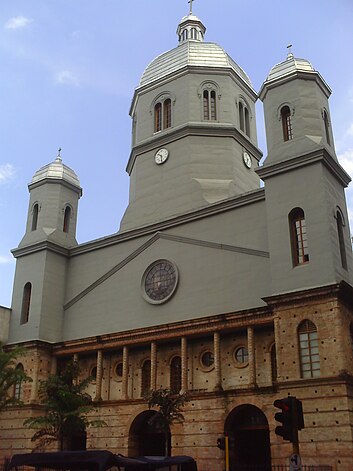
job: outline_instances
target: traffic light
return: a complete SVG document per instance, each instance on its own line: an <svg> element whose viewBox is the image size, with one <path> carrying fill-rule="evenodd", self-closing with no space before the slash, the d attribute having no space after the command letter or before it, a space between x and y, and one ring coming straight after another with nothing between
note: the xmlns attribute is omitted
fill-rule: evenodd
<svg viewBox="0 0 353 471"><path fill-rule="evenodd" d="M281 423L283 425L275 427L275 433L280 436L285 440L293 442L294 438L293 418L292 403L292 397L286 397L288 398L278 399L274 401L273 405L282 411L275 414L275 420Z"/></svg>
<svg viewBox="0 0 353 471"><path fill-rule="evenodd" d="M275 420L281 423L281 425L276 427L275 433L280 436L285 440L287 440L293 443L298 441L298 430L304 429L304 421L302 405L301 401L294 397L289 396L282 399L278 399L274 401L274 406L280 409L282 411L275 414Z"/></svg>
<svg viewBox="0 0 353 471"><path fill-rule="evenodd" d="M225 450L225 437L221 437L217 439L217 447L222 450Z"/></svg>

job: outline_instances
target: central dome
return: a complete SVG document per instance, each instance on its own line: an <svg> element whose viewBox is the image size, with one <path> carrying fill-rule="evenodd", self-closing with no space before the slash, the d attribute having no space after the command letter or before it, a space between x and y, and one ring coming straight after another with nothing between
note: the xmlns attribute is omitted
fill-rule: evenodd
<svg viewBox="0 0 353 471"><path fill-rule="evenodd" d="M215 43L207 42L203 42L204 34L206 29L200 20L195 15L191 14L183 17L177 28L177 34L179 38L179 46L160 55L149 64L142 75L139 86L143 86L159 80L184 68L189 67L225 68L232 71L244 82L252 88L251 82L249 78L242 68L226 53L222 47Z"/></svg>

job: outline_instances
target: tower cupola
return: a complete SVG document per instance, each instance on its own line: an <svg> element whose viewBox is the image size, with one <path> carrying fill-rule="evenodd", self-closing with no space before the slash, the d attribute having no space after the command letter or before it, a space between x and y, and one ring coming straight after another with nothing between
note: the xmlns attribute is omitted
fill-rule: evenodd
<svg viewBox="0 0 353 471"><path fill-rule="evenodd" d="M198 17L194 15L190 11L190 14L182 18L178 26L177 30L177 34L179 39L179 43L182 44L188 41L197 41L202 42L204 39L204 35L206 31L206 28Z"/></svg>

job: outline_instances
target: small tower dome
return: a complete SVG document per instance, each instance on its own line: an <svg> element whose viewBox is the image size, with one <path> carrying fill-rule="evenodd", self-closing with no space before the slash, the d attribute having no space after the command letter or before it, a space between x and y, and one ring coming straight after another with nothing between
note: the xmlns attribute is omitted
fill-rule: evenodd
<svg viewBox="0 0 353 471"><path fill-rule="evenodd" d="M291 75L298 72L315 72L315 70L311 63L307 59L295 58L293 54L289 53L286 60L272 67L268 76L266 80L267 82Z"/></svg>
<svg viewBox="0 0 353 471"><path fill-rule="evenodd" d="M75 186L80 188L80 183L78 178L75 172L70 168L63 163L60 155L58 155L54 161L42 167L36 171L31 181L30 185L35 184L47 179L54 180L62 180L67 182Z"/></svg>

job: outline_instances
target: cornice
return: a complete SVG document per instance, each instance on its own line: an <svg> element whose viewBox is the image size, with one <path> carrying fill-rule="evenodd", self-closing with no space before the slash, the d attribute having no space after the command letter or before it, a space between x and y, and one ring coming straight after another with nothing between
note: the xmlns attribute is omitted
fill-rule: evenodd
<svg viewBox="0 0 353 471"><path fill-rule="evenodd" d="M289 74L283 75L275 79L270 80L263 83L259 92L258 93L258 97L262 102L265 98L268 90L274 89L288 82L298 79L308 80L312 80L316 82L328 99L332 92L332 91L319 72L315 71L303 71L297 70Z"/></svg>
<svg viewBox="0 0 353 471"><path fill-rule="evenodd" d="M12 250L11 251L15 258L45 250L49 251L68 257L69 255L69 249L63 247L57 244L50 241L43 241L41 242L35 243L24 247L20 247Z"/></svg>
<svg viewBox="0 0 353 471"><path fill-rule="evenodd" d="M29 183L28 186L29 191L30 191L45 184L58 184L62 186L64 186L75 192L81 197L83 193L83 192L82 188L71 183L61 178L45 178L38 181L39 182Z"/></svg>
<svg viewBox="0 0 353 471"><path fill-rule="evenodd" d="M346 187L352 179L350 177L340 165L330 154L324 147L310 153L297 155L291 158L272 164L266 165L266 160L264 165L255 170L259 177L264 180L273 176L300 168L304 166L311 165L320 162L324 164L337 179Z"/></svg>
<svg viewBox="0 0 353 471"><path fill-rule="evenodd" d="M303 305L304 301L332 298L335 298L350 306L353 306L353 287L344 281L340 281L342 282L327 285L283 293L262 298L265 303L274 309L278 307L288 306L293 307L296 305Z"/></svg>
<svg viewBox="0 0 353 471"><path fill-rule="evenodd" d="M140 154L152 151L176 141L189 136L210 137L227 137L232 138L236 141L254 156L258 163L264 154L242 133L230 123L206 122L190 122L180 126L156 133L132 148L126 168L126 171L130 176L136 160Z"/></svg>
<svg viewBox="0 0 353 471"><path fill-rule="evenodd" d="M78 294L64 305L64 310L68 309L81 299L124 267L138 256L159 239L163 239L175 242L201 246L219 250L231 251L241 253L248 255L269 258L269 252L243 247L236 246L197 239L157 232L126 257Z"/></svg>
<svg viewBox="0 0 353 471"><path fill-rule="evenodd" d="M165 85L179 78L191 73L196 74L200 74L209 76L214 75L227 75L236 81L239 86L247 93L251 96L255 103L258 98L258 95L253 87L248 84L245 80L230 67L218 67L196 66L186 65L176 71L154 81L135 88L129 112L130 116L133 115L139 95L146 93Z"/></svg>
<svg viewBox="0 0 353 471"><path fill-rule="evenodd" d="M260 188L227 199L207 206L202 208L190 211L161 221L124 232L119 232L112 235L72 247L69 251L69 256L76 256L81 254L120 243L137 238L145 236L180 225L198 220L206 217L210 217L219 213L235 209L242 206L256 203L265 199L265 192L264 188Z"/></svg>
<svg viewBox="0 0 353 471"><path fill-rule="evenodd" d="M185 336L189 337L196 337L214 333L215 332L225 333L235 329L245 329L250 326L265 326L272 325L273 321L273 317L272 310L267 306L236 312L227 313L171 323L126 331L117 333L108 334L82 339L72 340L58 343L53 346L53 354L59 356L83 352L91 352L99 350L112 350L121 348L124 346L130 346L148 344L157 339L161 343Z"/></svg>

